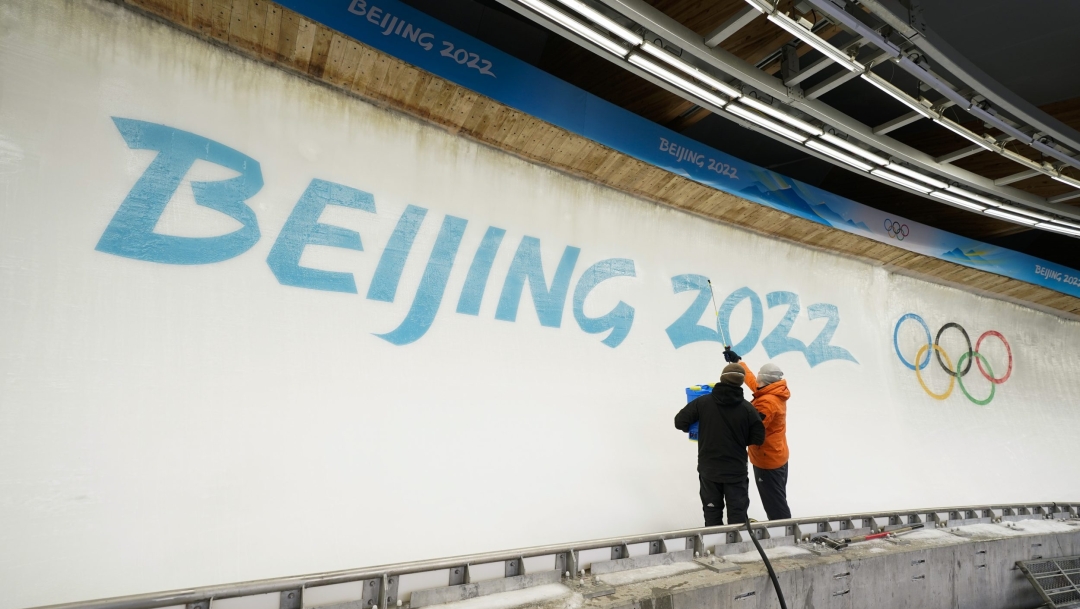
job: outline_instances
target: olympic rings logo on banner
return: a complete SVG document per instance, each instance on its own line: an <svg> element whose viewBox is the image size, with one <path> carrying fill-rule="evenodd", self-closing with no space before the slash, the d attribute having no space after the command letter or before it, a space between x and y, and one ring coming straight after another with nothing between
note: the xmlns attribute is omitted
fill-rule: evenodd
<svg viewBox="0 0 1080 609"><path fill-rule="evenodd" d="M905 238L910 234L910 230L907 225L892 221L891 219L886 219L884 222L884 227L887 233L891 238L895 238L902 241Z"/></svg>
<svg viewBox="0 0 1080 609"><path fill-rule="evenodd" d="M959 384L964 395L972 402L978 405L987 405L994 398L996 386L1002 384L1009 379L1013 370L1013 357L1010 344L999 331L989 330L981 334L972 349L971 339L966 330L959 324L953 322L945 323L931 340L931 331L921 316L913 313L907 313L898 320L894 328L894 349L901 362L908 368L914 371L919 383L926 393L937 400L945 400L952 393L955 384ZM915 356L915 363L909 362L901 352L898 342L898 336L901 325L908 320L913 320L923 327L926 337L926 344L921 346ZM1003 376L996 377L989 363L979 350L987 337L997 338L1004 346L1008 357L1008 366ZM921 371L929 365L931 358L931 352L940 366L950 376L948 388L943 393L935 393L930 390L923 379ZM961 354L954 367L950 357L939 344L943 334L949 329L954 329L962 334L968 346L967 351ZM972 396L965 386L963 378L971 371L973 361L983 377L992 383L989 396L981 400Z"/></svg>

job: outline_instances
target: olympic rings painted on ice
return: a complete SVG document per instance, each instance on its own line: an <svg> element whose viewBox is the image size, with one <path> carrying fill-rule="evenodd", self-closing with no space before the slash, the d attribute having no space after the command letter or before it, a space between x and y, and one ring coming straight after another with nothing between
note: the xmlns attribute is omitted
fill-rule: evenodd
<svg viewBox="0 0 1080 609"><path fill-rule="evenodd" d="M906 361L900 350L898 343L898 334L900 327L905 320L912 319L918 322L923 328L926 334L927 344L928 348L932 344L931 334L928 326L921 316L913 313L907 313L899 319L894 329L894 349L901 362L907 367L912 370L916 370L916 366ZM918 364L919 370L924 368L929 364L930 354L926 353L926 360ZM920 360L917 356L916 361Z"/></svg>
<svg viewBox="0 0 1080 609"><path fill-rule="evenodd" d="M944 400L953 392L955 382L959 381L962 392L972 402L978 405L987 405L994 398L996 390L994 386L1002 384L1010 377L1013 370L1013 357L1010 344L1000 332L993 330L983 332L972 347L970 337L965 328L954 322L949 322L940 327L933 339L929 327L921 316L914 313L907 313L899 318L894 328L893 342L895 351L902 364L909 369L915 371L919 383L926 393L937 400ZM906 360L900 348L898 338L900 328L906 320L913 320L923 327L926 337L926 344L919 348L915 357L916 365ZM983 341L988 337L994 337L1001 341L1006 350L1008 362L1005 374L1001 378L995 377L989 362L980 351ZM931 351L941 367L950 376L949 387L941 394L934 393L926 384L921 373L927 366L931 358ZM951 359L940 345L940 339L947 329L958 329L967 343L967 350L961 354L954 369ZM963 378L971 371L973 359L982 376L992 384L989 396L981 401L970 394L964 384Z"/></svg>
<svg viewBox="0 0 1080 609"><path fill-rule="evenodd" d="M969 400L977 405L986 406L993 398L995 393L996 383L991 383L990 388L991 388L989 396L983 400L977 400L968 392L963 382L963 375L957 376L961 390ZM980 370L982 370L982 364L985 364L988 372L983 374L989 377L993 376L992 370L989 363L981 353L975 352L963 353L957 363L957 368L959 368L964 359L968 359L970 369L970 359L977 359L980 363ZM973 353L973 357L968 358L970 353Z"/></svg>
<svg viewBox="0 0 1080 609"><path fill-rule="evenodd" d="M969 347L966 352L969 356L967 363L967 367L961 373L959 359L957 363L957 370L953 371L942 362L941 357L942 351L936 351L935 354L938 362L945 372L951 376L964 376L970 371L971 365L971 360L970 355L972 351L970 338L964 328L955 322L949 322L942 326L939 330L933 344L938 345L940 342L940 338L946 329L953 328L957 328L962 334Z"/></svg>
<svg viewBox="0 0 1080 609"><path fill-rule="evenodd" d="M981 373L992 383L997 384L1003 384L1011 375L1013 367L1013 358L1010 345L999 332L992 330L988 330L981 335L976 343L975 351L977 354L984 338L991 336L997 337L1005 346L1008 357L1008 369L1004 376L1000 378L994 378L992 372L982 370L982 360L976 360ZM987 364L987 370L989 370L989 364Z"/></svg>
<svg viewBox="0 0 1080 609"><path fill-rule="evenodd" d="M935 394L928 388L918 368L915 369L917 379L925 392L933 398L939 400L944 400L949 397L953 389L957 377L954 375L949 377L949 384L947 390L941 394ZM932 347L936 354L944 356L946 362L951 368L951 362L948 356L942 348L935 343ZM917 362L924 354L929 355L927 351L928 346L923 344L920 348L916 356Z"/></svg>
<svg viewBox="0 0 1080 609"><path fill-rule="evenodd" d="M892 221L891 219L886 219L884 222L884 227L887 233L891 238L895 238L902 241L905 238L910 234L910 230L908 226L899 222Z"/></svg>

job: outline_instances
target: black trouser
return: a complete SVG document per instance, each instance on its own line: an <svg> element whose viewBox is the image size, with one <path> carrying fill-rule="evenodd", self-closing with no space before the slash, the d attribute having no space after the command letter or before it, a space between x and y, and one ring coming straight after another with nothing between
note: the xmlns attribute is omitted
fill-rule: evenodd
<svg viewBox="0 0 1080 609"><path fill-rule="evenodd" d="M786 463L778 469L762 469L754 466L754 475L761 500L769 520L787 519L792 516L786 499L786 486L788 474L788 464Z"/></svg>
<svg viewBox="0 0 1080 609"><path fill-rule="evenodd" d="M748 481L745 477L741 482L732 482L718 483L699 476L701 497L705 521L705 526L715 526L724 524L723 519L723 512L726 499L728 514L728 524L742 524L746 522L747 512L749 506Z"/></svg>

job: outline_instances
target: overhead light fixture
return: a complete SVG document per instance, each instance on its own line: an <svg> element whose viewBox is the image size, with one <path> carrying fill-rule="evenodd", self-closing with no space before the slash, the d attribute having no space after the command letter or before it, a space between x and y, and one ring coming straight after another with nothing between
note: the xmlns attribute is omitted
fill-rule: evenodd
<svg viewBox="0 0 1080 609"><path fill-rule="evenodd" d="M989 208L983 211L984 213L1010 221L1019 224L1030 226L1034 226L1040 222L1027 217L1002 211L995 208Z"/></svg>
<svg viewBox="0 0 1080 609"><path fill-rule="evenodd" d="M790 115L783 111L761 101L750 97L742 97L738 101L765 114L769 115L801 130L814 135L820 135L824 132L823 128L814 125Z"/></svg>
<svg viewBox="0 0 1080 609"><path fill-rule="evenodd" d="M918 64L909 57L901 56L892 60L899 65L922 82L937 90L956 105L965 110L969 109L972 105L972 102L961 95L948 84L937 77L934 73Z"/></svg>
<svg viewBox="0 0 1080 609"><path fill-rule="evenodd" d="M973 200L978 201L992 207L998 207L1002 205L1002 202L990 198L954 185L949 185L947 189L948 191L956 193Z"/></svg>
<svg viewBox="0 0 1080 609"><path fill-rule="evenodd" d="M1000 154L1010 160L1034 170L1048 175L1054 178L1054 172L1040 163L1022 155L1004 146L1000 150Z"/></svg>
<svg viewBox="0 0 1080 609"><path fill-rule="evenodd" d="M933 119L937 115L913 98L910 97L891 84L875 74L868 71L862 74L861 77L878 88L882 91L913 110L927 118Z"/></svg>
<svg viewBox="0 0 1080 609"><path fill-rule="evenodd" d="M734 104L730 104L724 108L728 112L757 125L782 136L797 142L801 144L809 138L802 134L787 128L780 124L770 120L740 106Z"/></svg>
<svg viewBox="0 0 1080 609"><path fill-rule="evenodd" d="M850 71L862 71L864 67L856 61L848 57L841 51L807 29L803 27L787 16L774 10L767 15L768 19L842 66Z"/></svg>
<svg viewBox="0 0 1080 609"><path fill-rule="evenodd" d="M539 0L518 0L518 2L592 43L615 55L625 58L629 50L568 15Z"/></svg>
<svg viewBox="0 0 1080 609"><path fill-rule="evenodd" d="M971 105L967 110L977 117L993 125L1002 131L1012 136L1022 143L1030 145L1033 141L1033 137L1030 135L1009 124L997 115L985 109L978 105Z"/></svg>
<svg viewBox="0 0 1080 609"><path fill-rule="evenodd" d="M1080 180L1065 175L1061 173L1056 174L1050 174L1050 177L1055 180L1073 187L1076 188L1080 188Z"/></svg>
<svg viewBox="0 0 1080 609"><path fill-rule="evenodd" d="M1024 208L1022 208L1007 204L1003 204L999 206L1000 209L1027 216L1045 221L1053 221L1052 217Z"/></svg>
<svg viewBox="0 0 1080 609"><path fill-rule="evenodd" d="M1052 223L1044 223L1046 222L1035 225L1038 228L1051 231L1076 237L1080 237L1080 230L1077 230L1069 228Z"/></svg>
<svg viewBox="0 0 1080 609"><path fill-rule="evenodd" d="M821 153L864 171L869 171L875 167L861 160L846 154L836 149L821 143L815 140L809 140L804 144L808 147Z"/></svg>
<svg viewBox="0 0 1080 609"><path fill-rule="evenodd" d="M643 43L643 37L621 25L589 6L578 0L557 0L562 4L570 8L593 22L618 36L632 45L637 46Z"/></svg>
<svg viewBox="0 0 1080 609"><path fill-rule="evenodd" d="M754 8L760 12L766 14L772 11L774 7L773 7L771 3L766 0L747 0L748 3Z"/></svg>
<svg viewBox="0 0 1080 609"><path fill-rule="evenodd" d="M888 159L864 149L846 140L831 134L825 134L820 137L825 141L849 151L879 165L889 165Z"/></svg>
<svg viewBox="0 0 1080 609"><path fill-rule="evenodd" d="M727 105L727 101L697 85L645 59L641 55L633 54L627 59L630 63L664 80L710 104L718 108L722 108Z"/></svg>
<svg viewBox="0 0 1080 609"><path fill-rule="evenodd" d="M643 51L677 69L689 75L719 91L733 98L741 97L742 93L738 90L701 70L676 57L662 48L650 42L646 42L640 47Z"/></svg>
<svg viewBox="0 0 1080 609"><path fill-rule="evenodd" d="M1077 229L1080 229L1080 224L1075 224L1075 223L1060 219L1054 219L1055 223L1070 227Z"/></svg>
<svg viewBox="0 0 1080 609"><path fill-rule="evenodd" d="M997 151L991 144L982 137L968 130L960 125L942 117L943 118L933 118L934 122L946 128L991 152Z"/></svg>
<svg viewBox="0 0 1080 609"><path fill-rule="evenodd" d="M949 185L945 182L910 169L896 163L890 162L887 166L889 170L894 171L930 185L935 188L945 190Z"/></svg>
<svg viewBox="0 0 1080 609"><path fill-rule="evenodd" d="M824 11L830 20L851 30L894 58L900 56L900 51L877 31L865 25L856 18L853 13L846 12L843 8L835 7L834 11L828 3L824 6L818 2L810 2L820 11ZM836 2L831 4L835 6Z"/></svg>
<svg viewBox="0 0 1080 609"><path fill-rule="evenodd" d="M1077 158L1063 152L1041 141L1036 140L1030 145L1044 154L1055 158L1072 166L1080 168L1080 159Z"/></svg>
<svg viewBox="0 0 1080 609"><path fill-rule="evenodd" d="M897 175L880 169L875 169L870 172L873 175L921 193L926 194L930 193L932 189L922 184L908 180Z"/></svg>
<svg viewBox="0 0 1080 609"><path fill-rule="evenodd" d="M977 211L982 211L986 209L986 206L965 200L959 197L952 196L941 191L934 191L929 194L931 196L959 206Z"/></svg>

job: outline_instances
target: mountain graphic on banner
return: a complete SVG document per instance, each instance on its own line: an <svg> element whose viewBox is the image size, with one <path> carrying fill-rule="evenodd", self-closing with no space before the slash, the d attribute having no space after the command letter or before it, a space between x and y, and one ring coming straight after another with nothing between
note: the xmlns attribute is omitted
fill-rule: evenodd
<svg viewBox="0 0 1080 609"><path fill-rule="evenodd" d="M842 216L834 211L825 204L814 204L807 201L795 188L785 185L775 189L768 189L763 183L757 182L738 192L751 200L761 201L780 209L811 220L820 219L826 224L834 227L849 226L863 232L871 232L864 222L855 222Z"/></svg>
<svg viewBox="0 0 1080 609"><path fill-rule="evenodd" d="M941 256L946 259L957 260L977 264L995 264L991 251L970 249L965 251L958 247L943 253Z"/></svg>

